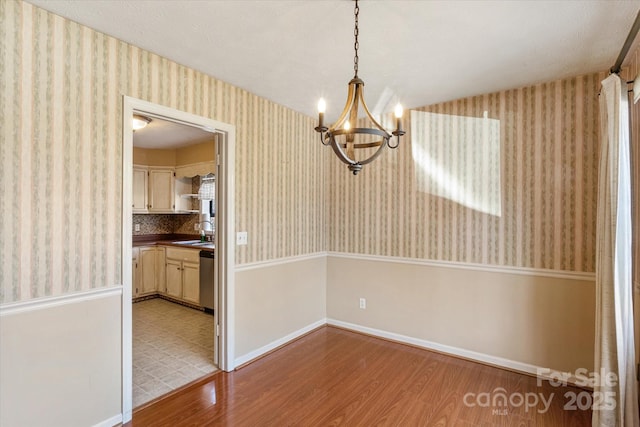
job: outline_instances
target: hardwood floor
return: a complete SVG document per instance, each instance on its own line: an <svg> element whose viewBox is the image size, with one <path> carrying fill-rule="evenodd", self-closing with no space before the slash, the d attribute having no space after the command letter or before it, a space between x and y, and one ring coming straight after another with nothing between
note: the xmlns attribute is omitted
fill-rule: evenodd
<svg viewBox="0 0 640 427"><path fill-rule="evenodd" d="M132 421L125 426L342 426L394 425L399 426L591 426L591 410L565 410L572 394L588 393L575 387L553 387L545 381L538 385L536 378L328 326L319 329L251 364L231 373L220 372L205 382L198 384L134 413ZM507 397L506 406L501 406L501 396Z"/></svg>

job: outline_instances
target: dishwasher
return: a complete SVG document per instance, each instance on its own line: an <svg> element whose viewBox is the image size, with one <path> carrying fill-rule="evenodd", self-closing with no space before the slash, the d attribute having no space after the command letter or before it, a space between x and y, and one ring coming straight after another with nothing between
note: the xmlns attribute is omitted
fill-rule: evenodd
<svg viewBox="0 0 640 427"><path fill-rule="evenodd" d="M200 254L199 284L200 290L200 305L205 308L205 312L213 313L214 309L214 252L210 251L206 251L202 250Z"/></svg>

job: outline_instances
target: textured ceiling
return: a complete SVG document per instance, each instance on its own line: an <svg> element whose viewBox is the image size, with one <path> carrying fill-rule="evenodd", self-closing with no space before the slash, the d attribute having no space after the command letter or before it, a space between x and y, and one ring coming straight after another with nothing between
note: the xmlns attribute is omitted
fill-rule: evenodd
<svg viewBox="0 0 640 427"><path fill-rule="evenodd" d="M640 1L476 1L362 0L360 4L360 76L365 82L365 99L371 109L390 111L397 98L408 108L609 69L616 59L640 6ZM322 95L327 101L327 119L335 119L345 101L347 84L353 75L353 0L192 1L154 0L115 1L111 0L28 0L33 4L198 70L303 113L314 116L317 100Z"/></svg>
<svg viewBox="0 0 640 427"><path fill-rule="evenodd" d="M213 134L197 127L191 126L153 117L147 126L134 132L133 137L133 146L142 148L161 149L174 149L213 140Z"/></svg>

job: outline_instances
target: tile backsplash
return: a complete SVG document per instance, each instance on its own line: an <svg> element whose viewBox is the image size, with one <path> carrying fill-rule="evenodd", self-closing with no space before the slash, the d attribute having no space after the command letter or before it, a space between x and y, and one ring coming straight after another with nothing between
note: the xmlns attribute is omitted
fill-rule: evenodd
<svg viewBox="0 0 640 427"><path fill-rule="evenodd" d="M199 214L181 214L177 215L171 214L133 214L133 235L137 236L155 234L199 234L193 227L198 222ZM135 224L140 224L140 231L135 231Z"/></svg>

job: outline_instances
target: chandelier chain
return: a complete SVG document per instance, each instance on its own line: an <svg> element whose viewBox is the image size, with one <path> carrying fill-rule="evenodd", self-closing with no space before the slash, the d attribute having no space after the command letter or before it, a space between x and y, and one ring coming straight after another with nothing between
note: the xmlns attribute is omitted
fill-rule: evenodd
<svg viewBox="0 0 640 427"><path fill-rule="evenodd" d="M359 43L358 38L359 32L358 19L359 11L358 0L355 0L354 17L355 15L354 39L355 37L354 48L355 53L354 60L354 77L358 77L358 63L359 59L358 54Z"/></svg>

